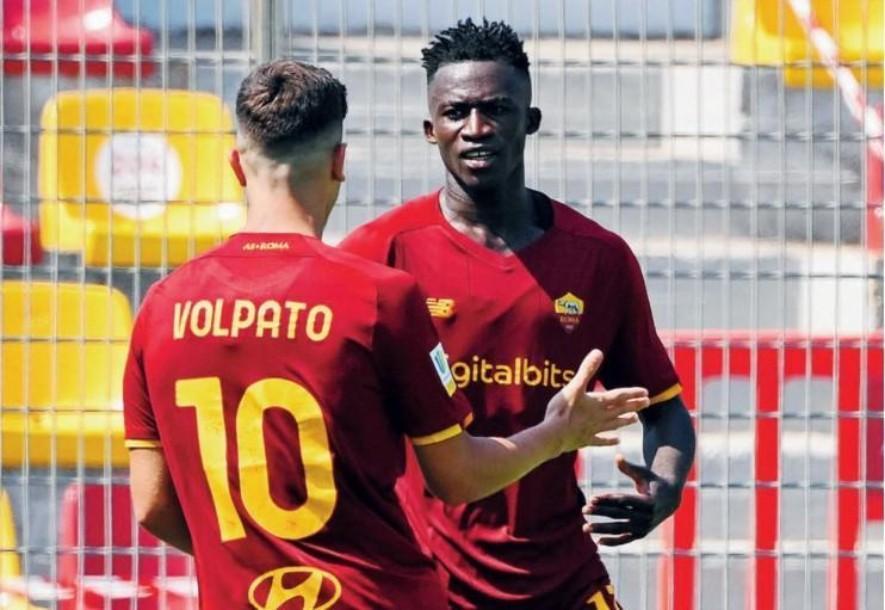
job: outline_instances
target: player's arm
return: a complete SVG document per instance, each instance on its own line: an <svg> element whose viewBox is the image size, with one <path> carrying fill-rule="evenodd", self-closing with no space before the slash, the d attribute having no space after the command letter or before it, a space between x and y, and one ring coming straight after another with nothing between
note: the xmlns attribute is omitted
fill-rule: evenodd
<svg viewBox="0 0 885 610"><path fill-rule="evenodd" d="M598 435L634 423L636 418L635 412L648 406L647 392L642 388L629 388L589 393L585 390L602 362L602 353L595 349L587 356L572 381L549 402L544 421L539 424L507 438L477 437L463 432L441 441L428 444L412 440L429 489L447 504L456 504L474 501L494 493L517 480L541 464L562 454L587 445L614 445L618 439Z"/></svg>
<svg viewBox="0 0 885 610"><path fill-rule="evenodd" d="M145 447L129 449L131 495L134 511L139 524L162 541L188 554L194 553L191 538L161 447Z"/></svg>
<svg viewBox="0 0 885 610"><path fill-rule="evenodd" d="M584 511L589 514L614 519L606 522L595 522L584 527L586 531L605 535L597 542L610 546L622 545L644 537L676 510L681 502L682 492L694 458L696 439L690 416L680 397L676 396L658 404L640 414L643 425L643 452L646 466L629 462L620 454L616 459L619 470L632 479L636 488L636 493L612 493L594 497Z"/></svg>
<svg viewBox="0 0 885 610"><path fill-rule="evenodd" d="M129 449L130 473L130 489L134 511L139 523L158 538L187 553L192 553L191 540L162 450L159 432L150 398L144 370L144 348L147 335L149 308L154 288L148 293L135 321L123 380L123 410L126 444Z"/></svg>
<svg viewBox="0 0 885 610"><path fill-rule="evenodd" d="M617 349L611 353L601 376L604 382L609 378L615 385L625 380L647 384L651 388L661 389L652 398L652 406L639 415L643 425L643 450L645 465L630 463L622 455L616 458L618 469L633 480L636 492L603 494L593 497L584 512L614 520L589 524L584 529L605 536L597 541L606 545L620 545L644 537L676 510L681 502L683 488L694 458L696 441L693 424L680 396L681 389L669 358L656 332L647 292L638 263L625 244L625 294L622 300L622 325L614 343Z"/></svg>

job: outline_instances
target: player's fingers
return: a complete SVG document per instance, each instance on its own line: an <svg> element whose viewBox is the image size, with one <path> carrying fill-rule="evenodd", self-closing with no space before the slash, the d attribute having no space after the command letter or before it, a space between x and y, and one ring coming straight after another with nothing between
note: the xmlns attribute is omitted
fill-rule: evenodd
<svg viewBox="0 0 885 610"><path fill-rule="evenodd" d="M619 453L616 457L616 466L622 473L633 479L636 484L646 484L655 477L654 473L646 467L629 461Z"/></svg>
<svg viewBox="0 0 885 610"><path fill-rule="evenodd" d="M620 414L640 411L646 408L650 405L650 401L648 397L640 397L636 398L632 398L612 405L608 408L609 413Z"/></svg>
<svg viewBox="0 0 885 610"><path fill-rule="evenodd" d="M621 521L599 522L592 522L586 525L584 529L590 533L597 534L615 535L628 534L634 534L636 529L634 524L628 520L619 520Z"/></svg>
<svg viewBox="0 0 885 610"><path fill-rule="evenodd" d="M596 435L591 438L587 444L587 446L603 447L608 446L614 446L619 444L620 440L616 437L607 437ZM607 430L601 430L604 431L609 431Z"/></svg>
<svg viewBox="0 0 885 610"><path fill-rule="evenodd" d="M635 424L639 421L638 417L636 413L629 413L624 415L620 415L612 419L613 429L623 428L624 427Z"/></svg>
<svg viewBox="0 0 885 610"><path fill-rule="evenodd" d="M613 506L629 510L646 512L652 514L654 507L654 500L647 496L634 494L612 493L610 494L603 494L592 498L585 512L595 506Z"/></svg>
<svg viewBox="0 0 885 610"><path fill-rule="evenodd" d="M648 392L646 388L640 387L629 387L625 388L618 388L606 391L602 393L603 402L608 405L619 404L627 400L638 398L643 398L648 396Z"/></svg>
<svg viewBox="0 0 885 610"><path fill-rule="evenodd" d="M626 415L618 415L605 418L600 420L595 423L596 433L613 431L633 424L638 423L638 416L634 413L630 413Z"/></svg>
<svg viewBox="0 0 885 610"><path fill-rule="evenodd" d="M581 510L585 514L598 517L605 517L615 519L624 519L629 520L637 517L641 521L650 521L652 515L642 512L634 511L621 506L595 505L591 505Z"/></svg>
<svg viewBox="0 0 885 610"><path fill-rule="evenodd" d="M604 537L597 540L597 544L605 546L620 546L632 542L641 537L633 534L624 534L619 536Z"/></svg>
<svg viewBox="0 0 885 610"><path fill-rule="evenodd" d="M593 349L583 360L576 373L565 388L570 391L585 392L590 382L601 366L603 359L603 353L598 349Z"/></svg>

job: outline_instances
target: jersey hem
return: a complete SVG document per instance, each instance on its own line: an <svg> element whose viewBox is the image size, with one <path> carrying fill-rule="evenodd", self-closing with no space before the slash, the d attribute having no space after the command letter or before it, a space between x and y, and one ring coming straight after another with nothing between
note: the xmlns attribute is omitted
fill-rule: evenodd
<svg viewBox="0 0 885 610"><path fill-rule="evenodd" d="M678 383L650 398L650 406L670 399L682 393L682 386Z"/></svg>
<svg viewBox="0 0 885 610"><path fill-rule="evenodd" d="M412 444L416 446L426 446L444 441L454 437L462 433L463 429L461 424L454 424L454 425L429 435L417 437L411 437Z"/></svg>
<svg viewBox="0 0 885 610"><path fill-rule="evenodd" d="M124 446L128 449L151 448L158 448L162 447L162 443L158 440L136 439L128 439L124 441Z"/></svg>

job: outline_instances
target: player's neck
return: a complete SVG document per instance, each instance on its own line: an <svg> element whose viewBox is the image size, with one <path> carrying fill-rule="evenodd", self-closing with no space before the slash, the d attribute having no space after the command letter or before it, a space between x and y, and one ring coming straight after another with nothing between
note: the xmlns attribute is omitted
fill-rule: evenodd
<svg viewBox="0 0 885 610"><path fill-rule="evenodd" d="M545 232L539 221L531 192L525 187L524 182L520 181L512 185L481 192L470 192L464 189L449 175L446 185L440 197L441 211L451 226L474 241L493 250L503 252L512 252L526 246L534 241Z"/></svg>
<svg viewBox="0 0 885 610"><path fill-rule="evenodd" d="M289 192L280 192L279 190L254 188L247 188L248 209L246 223L241 231L253 233L294 233L319 238L321 237L325 226L326 214L321 212L322 205L307 198L294 195Z"/></svg>

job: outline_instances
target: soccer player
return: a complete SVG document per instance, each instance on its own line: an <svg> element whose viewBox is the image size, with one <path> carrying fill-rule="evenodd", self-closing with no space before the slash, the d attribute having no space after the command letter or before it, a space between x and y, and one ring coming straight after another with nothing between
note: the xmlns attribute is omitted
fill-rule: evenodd
<svg viewBox="0 0 885 610"><path fill-rule="evenodd" d="M587 525L581 511L585 501L576 482L574 452L550 461L513 485L489 497L453 508L406 485L407 514L445 576L453 609L602 609L616 607L608 577L589 532L602 535L601 544L618 545L642 538L677 508L694 453L695 439L691 420L680 398L680 383L655 329L640 266L624 240L593 221L525 185L524 150L526 136L539 130L541 111L531 105L532 86L522 42L507 24L465 21L440 33L423 52L430 117L424 123L425 140L437 146L447 173L444 188L406 203L351 233L341 247L408 272L416 278L449 356L453 377L473 405L475 418L469 430L482 435L510 435L542 420L544 403L571 378L589 348L599 348L607 355L598 375L605 386L639 385L648 388L653 406L643 411L645 467L618 457L617 466L636 483L636 493L603 495L592 499L584 511L615 520Z"/></svg>
<svg viewBox="0 0 885 610"><path fill-rule="evenodd" d="M283 59L257 68L244 81L237 96L238 144L230 160L250 202L246 229L213 250L184 265L150 290L136 319L125 376L124 411L134 509L140 523L163 540L195 556L201 608L209 610L240 608L321 610L444 610L447 602L431 562L422 555L397 500L393 485L404 468L404 435L411 438L431 490L449 503L470 502L504 487L533 468L583 444L609 445L615 440L596 434L628 424L649 401L641 387L587 395L585 388L601 360L600 351L591 352L563 390L550 401L541 424L508 438L476 438L462 431L471 409L459 392L418 288L408 275L325 246L319 239L342 182L345 148L341 141L346 105L345 88L325 70Z"/></svg>

